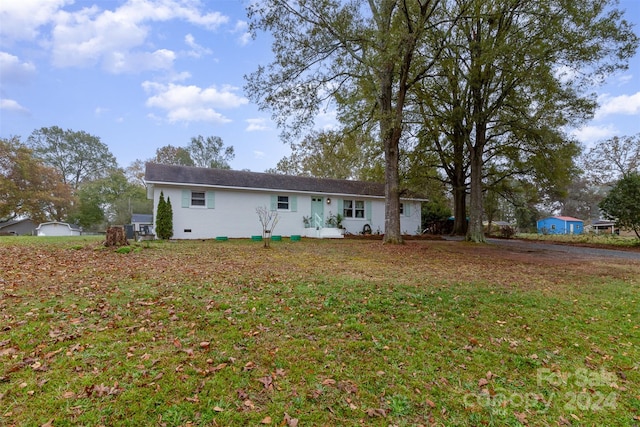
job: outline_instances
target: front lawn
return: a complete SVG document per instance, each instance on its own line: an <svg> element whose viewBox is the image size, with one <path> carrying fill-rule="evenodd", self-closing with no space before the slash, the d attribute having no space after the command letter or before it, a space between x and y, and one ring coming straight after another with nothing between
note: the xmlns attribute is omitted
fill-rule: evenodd
<svg viewBox="0 0 640 427"><path fill-rule="evenodd" d="M234 426L257 425L287 426L546 425L638 425L640 415L640 262L569 257L563 254L513 252L493 246L441 241L411 241L402 246L386 246L375 240L313 240L273 242L269 250L250 240L165 242L135 245L128 254L101 247L97 240L76 238L46 240L0 238L0 425L32 426L99 425Z"/></svg>

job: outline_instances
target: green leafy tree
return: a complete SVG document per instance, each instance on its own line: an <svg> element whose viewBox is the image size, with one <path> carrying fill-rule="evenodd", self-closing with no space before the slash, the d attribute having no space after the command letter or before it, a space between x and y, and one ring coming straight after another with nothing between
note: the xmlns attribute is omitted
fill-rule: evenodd
<svg viewBox="0 0 640 427"><path fill-rule="evenodd" d="M640 174L636 173L629 173L618 181L605 198L599 205L602 210L609 219L615 219L617 227L633 230L640 240Z"/></svg>
<svg viewBox="0 0 640 427"><path fill-rule="evenodd" d="M269 31L273 40L272 49L276 57L268 67L261 67L247 78L246 91L261 107L271 109L285 139L290 140L300 135L301 130L311 125L320 107L331 100L349 105L341 111L352 112L354 103L363 113L360 117L368 117L367 123L376 123L380 150L384 154L385 202L385 243L402 243L399 199L401 188L399 169L400 146L404 125L404 111L410 88L418 81L426 77L438 54L438 49L424 49L424 38L443 24L439 11L439 1L408 2L397 0L374 0L367 2L345 2L333 0L314 0L294 3L283 0L269 0L250 4L249 9L252 30Z"/></svg>
<svg viewBox="0 0 640 427"><path fill-rule="evenodd" d="M100 229L104 230L103 226L105 222L105 213L102 206L103 202L99 193L95 191L91 183L85 185L81 185L77 192L77 197L78 201L68 219L69 222L79 225L86 231L96 231Z"/></svg>
<svg viewBox="0 0 640 427"><path fill-rule="evenodd" d="M633 136L613 137L609 139L599 142L588 151L584 158L585 167L584 168L590 181L596 184L607 184L631 173L640 173L640 133Z"/></svg>
<svg viewBox="0 0 640 427"><path fill-rule="evenodd" d="M21 216L26 216L37 222L49 220L63 220L74 200L70 186L62 181L62 177L57 170L44 164L41 160L34 156L33 151L20 142L19 137L13 137L8 139L0 138L0 218L9 219Z"/></svg>
<svg viewBox="0 0 640 427"><path fill-rule="evenodd" d="M192 137L189 145L187 149L193 162L194 166L207 168L230 169L231 167L229 163L235 156L233 146L225 147L221 138L217 136L210 136L206 138L200 135L196 137Z"/></svg>
<svg viewBox="0 0 640 427"><path fill-rule="evenodd" d="M181 147L176 147L171 145L167 145L156 149L156 156L151 161L161 164L187 166L194 166L194 162L192 159L188 149Z"/></svg>
<svg viewBox="0 0 640 427"><path fill-rule="evenodd" d="M624 68L637 47L638 39L613 2L604 0L577 0L572 2L503 0L463 0L455 2L442 2L455 25L450 32L442 33L448 41L438 37L435 46L445 43L445 48L436 65L438 71L434 79L421 81L427 86L420 87L424 99L434 92L433 84L445 89L438 94L449 92L448 96L439 95L433 109L428 102L420 104L429 110L428 117L438 117L443 103L450 105L446 115L438 119L440 124L429 132L436 136L442 126L449 129L452 153L463 153L469 166L469 224L467 240L483 242L483 194L487 187L516 172L536 178L544 165L541 152L547 154L546 160L554 158L553 151L570 151L575 143L566 139L562 133L564 127L577 124L592 115L596 104L587 91L593 81L601 81L613 71ZM464 150L460 151L459 140L464 141ZM549 175L560 181L565 177ZM563 74L563 70L568 70L572 77ZM560 173L564 168L558 167L555 172ZM555 186L562 190L564 183Z"/></svg>
<svg viewBox="0 0 640 427"><path fill-rule="evenodd" d="M61 175L64 183L68 184L76 191L81 183L100 178L117 166L116 159L109 150L106 144L102 143L99 137L94 136L82 131L64 130L56 126L48 128L42 128L34 131L29 137L27 141L29 147L34 150L34 154L43 161L46 165L55 168Z"/></svg>
<svg viewBox="0 0 640 427"><path fill-rule="evenodd" d="M114 224L127 224L131 222L131 216L133 212L140 213L151 213L153 208L152 201L147 200L145 189L139 184L129 181L123 169L118 168L112 170L103 178L88 182L82 184L78 190L78 204L70 217L71 221L82 225L84 229L92 229L99 230Z"/></svg>
<svg viewBox="0 0 640 427"><path fill-rule="evenodd" d="M165 200L162 190L161 192L156 212L156 225L155 229L157 237L164 240L169 239L173 236L173 228L172 209L170 203Z"/></svg>
<svg viewBox="0 0 640 427"><path fill-rule="evenodd" d="M301 142L291 144L292 154L280 160L275 169L269 172L322 178L345 179L370 180L377 163L382 163L382 152L376 150L375 144L368 136L354 132L331 130L333 131L313 131L303 138ZM376 181L382 182L385 175L381 175Z"/></svg>
<svg viewBox="0 0 640 427"><path fill-rule="evenodd" d="M173 211L171 202L170 197L167 197L166 210L166 214L167 218L166 220L167 224L166 229L167 227L167 239L169 239L174 236L173 235Z"/></svg>

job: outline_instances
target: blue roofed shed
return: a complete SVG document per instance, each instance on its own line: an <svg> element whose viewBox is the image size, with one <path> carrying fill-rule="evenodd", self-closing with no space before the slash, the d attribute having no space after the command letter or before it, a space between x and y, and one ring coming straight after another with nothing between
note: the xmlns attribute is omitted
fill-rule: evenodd
<svg viewBox="0 0 640 427"><path fill-rule="evenodd" d="M583 220L566 216L555 216L542 219L537 221L537 231L541 234L582 234L584 230Z"/></svg>

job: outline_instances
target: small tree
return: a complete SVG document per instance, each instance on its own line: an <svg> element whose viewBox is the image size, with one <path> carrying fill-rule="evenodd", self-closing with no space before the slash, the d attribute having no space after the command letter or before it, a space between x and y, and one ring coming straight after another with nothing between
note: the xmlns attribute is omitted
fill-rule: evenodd
<svg viewBox="0 0 640 427"><path fill-rule="evenodd" d="M270 241L273 230L277 224L279 219L277 211L269 210L266 206L256 207L256 212L258 216L263 229L262 235L265 249L270 247Z"/></svg>
<svg viewBox="0 0 640 427"><path fill-rule="evenodd" d="M599 205L607 218L611 219L615 219L618 227L632 229L640 240L640 174L636 173L630 173L621 178L605 198Z"/></svg>
<svg viewBox="0 0 640 427"><path fill-rule="evenodd" d="M163 192L161 191L157 209L156 218L156 233L159 239L167 239L171 238L173 234L172 213L172 209L170 203L170 201L166 202L164 198Z"/></svg>
<svg viewBox="0 0 640 427"><path fill-rule="evenodd" d="M167 213L166 217L167 227L167 239L169 239L174 236L173 235L173 212L170 197L167 197L166 209Z"/></svg>

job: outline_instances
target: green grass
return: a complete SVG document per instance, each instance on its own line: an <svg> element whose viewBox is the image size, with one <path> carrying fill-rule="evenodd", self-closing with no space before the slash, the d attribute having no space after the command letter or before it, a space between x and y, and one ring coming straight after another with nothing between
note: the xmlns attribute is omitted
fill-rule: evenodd
<svg viewBox="0 0 640 427"><path fill-rule="evenodd" d="M448 425L556 425L565 421L578 425L637 425L640 414L640 262L516 259L496 248L452 242L412 242L399 248L366 241L328 241L276 242L269 250L250 240L165 243L156 241L125 254L100 247L98 240L60 239L37 241L8 238L0 240L0 425L40 426L51 420L54 426L79 425L258 425L269 416L273 425L286 425L285 417L299 419L299 425L383 426Z"/></svg>

